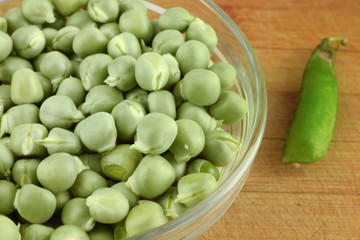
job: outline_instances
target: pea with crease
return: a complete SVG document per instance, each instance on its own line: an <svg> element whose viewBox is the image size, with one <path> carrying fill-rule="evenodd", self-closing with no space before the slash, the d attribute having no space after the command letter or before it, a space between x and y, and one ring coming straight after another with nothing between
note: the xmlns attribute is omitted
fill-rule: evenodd
<svg viewBox="0 0 360 240"><path fill-rule="evenodd" d="M133 142L136 131L137 126L141 120L146 114L144 107L138 102L134 100L126 99L115 106L110 114L113 116L118 134L118 139L123 143L128 143Z"/></svg>
<svg viewBox="0 0 360 240"><path fill-rule="evenodd" d="M116 144L117 135L115 123L114 119L111 114L104 112L99 112L89 116L77 124L74 131L80 138L82 143L84 144L86 148L92 151L100 153L105 153L112 150Z"/></svg>
<svg viewBox="0 0 360 240"><path fill-rule="evenodd" d="M115 106L123 100L123 95L121 91L116 88L111 87L107 85L97 85L92 88L87 94L84 102L81 109L82 110L84 114L93 114L97 112L108 112L110 113Z"/></svg>
<svg viewBox="0 0 360 240"><path fill-rule="evenodd" d="M119 5L117 0L89 0L88 3L87 8L90 18L96 22L101 23L107 23L113 21L118 17L119 11Z"/></svg>
<svg viewBox="0 0 360 240"><path fill-rule="evenodd" d="M120 56L111 61L108 66L108 71L109 75L105 81L104 82L108 85L112 87L117 87L119 90L124 91L128 91L136 87L137 83L135 79L135 68L136 60L134 57L127 55L123 55L125 56Z"/></svg>
<svg viewBox="0 0 360 240"><path fill-rule="evenodd" d="M82 112L76 108L75 104L69 96L63 95L55 95L48 98L41 104L39 114L40 119L42 123L49 129L57 127L68 129L76 122L78 122L85 118Z"/></svg>
<svg viewBox="0 0 360 240"><path fill-rule="evenodd" d="M110 56L114 58L116 58L120 56L127 55L137 58L142 54L140 44L138 40L135 35L129 32L123 32L119 34L114 36L109 42L107 46L107 51Z"/></svg>
<svg viewBox="0 0 360 240"><path fill-rule="evenodd" d="M42 31L37 27L33 25L27 25L29 26L24 26L17 29L12 33L11 38L12 39L14 48L17 54L22 57L27 59L31 59L37 56L44 50L46 42L45 37Z"/></svg>

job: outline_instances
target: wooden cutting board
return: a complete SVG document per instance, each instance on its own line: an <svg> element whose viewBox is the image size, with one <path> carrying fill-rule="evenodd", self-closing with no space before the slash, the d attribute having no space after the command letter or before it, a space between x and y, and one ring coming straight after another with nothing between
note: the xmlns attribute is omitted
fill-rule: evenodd
<svg viewBox="0 0 360 240"><path fill-rule="evenodd" d="M360 4L358 0L214 0L235 22L245 34L255 50L261 64L267 86L268 96L268 119L264 138L249 178L240 194L230 208L217 223L198 239L204 240L245 239L360 239ZM296 109L303 71L312 51L321 39L329 36L340 36L348 38L350 44L338 52L335 67L338 79L339 95L339 111L333 140L326 156L315 164L303 165L298 168L291 165L283 165L280 161L286 136Z"/></svg>

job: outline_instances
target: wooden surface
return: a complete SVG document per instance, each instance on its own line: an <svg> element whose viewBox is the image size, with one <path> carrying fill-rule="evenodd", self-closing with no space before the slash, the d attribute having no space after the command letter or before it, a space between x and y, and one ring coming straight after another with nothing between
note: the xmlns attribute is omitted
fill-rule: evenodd
<svg viewBox="0 0 360 240"><path fill-rule="evenodd" d="M230 208L217 223L202 236L199 240L234 239L360 239L360 4L359 0L214 0L236 23L245 34L255 50L261 64L267 86L268 96L268 119L264 138L249 178L243 190ZM335 65L339 88L339 111L333 140L326 156L315 164L298 167L280 164L284 142L297 105L302 74L308 59L312 51L322 38L328 36L341 36L349 38L348 48L342 48L338 53Z"/></svg>

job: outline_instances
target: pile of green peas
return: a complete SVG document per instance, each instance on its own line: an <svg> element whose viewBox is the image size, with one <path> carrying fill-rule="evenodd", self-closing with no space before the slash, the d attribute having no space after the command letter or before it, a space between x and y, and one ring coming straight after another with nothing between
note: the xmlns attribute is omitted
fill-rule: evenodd
<svg viewBox="0 0 360 240"><path fill-rule="evenodd" d="M230 90L236 80L236 71L229 63L212 63L211 54L216 47L218 39L212 27L183 8L175 7L167 10L157 19L149 20L144 2L137 0L68 0L23 0L22 6L10 9L0 21L0 223L1 239L16 240L21 238L25 240L92 239L122 239L149 231L179 216L209 196L216 188L220 175L218 167L226 166L234 157L241 144L221 128L221 124L233 124L243 119L249 109L246 100L236 92Z"/></svg>

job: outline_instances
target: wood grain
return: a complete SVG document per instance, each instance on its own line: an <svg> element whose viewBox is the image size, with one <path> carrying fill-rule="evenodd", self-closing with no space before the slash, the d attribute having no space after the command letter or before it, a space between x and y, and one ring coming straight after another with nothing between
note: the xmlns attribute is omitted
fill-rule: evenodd
<svg viewBox="0 0 360 240"><path fill-rule="evenodd" d="M233 239L360 239L360 17L360 6L358 0L254 0L250 1L240 0L214 0L235 22L248 38L260 61L267 86L268 96L268 119L263 141L249 177L243 190L230 208L217 223L199 238L200 240ZM297 166L280 164L284 142L296 109L303 71L312 51L322 38L329 36L342 36L349 39L348 47L340 49L335 64L339 90L339 111L333 140L325 157L315 164Z"/></svg>

